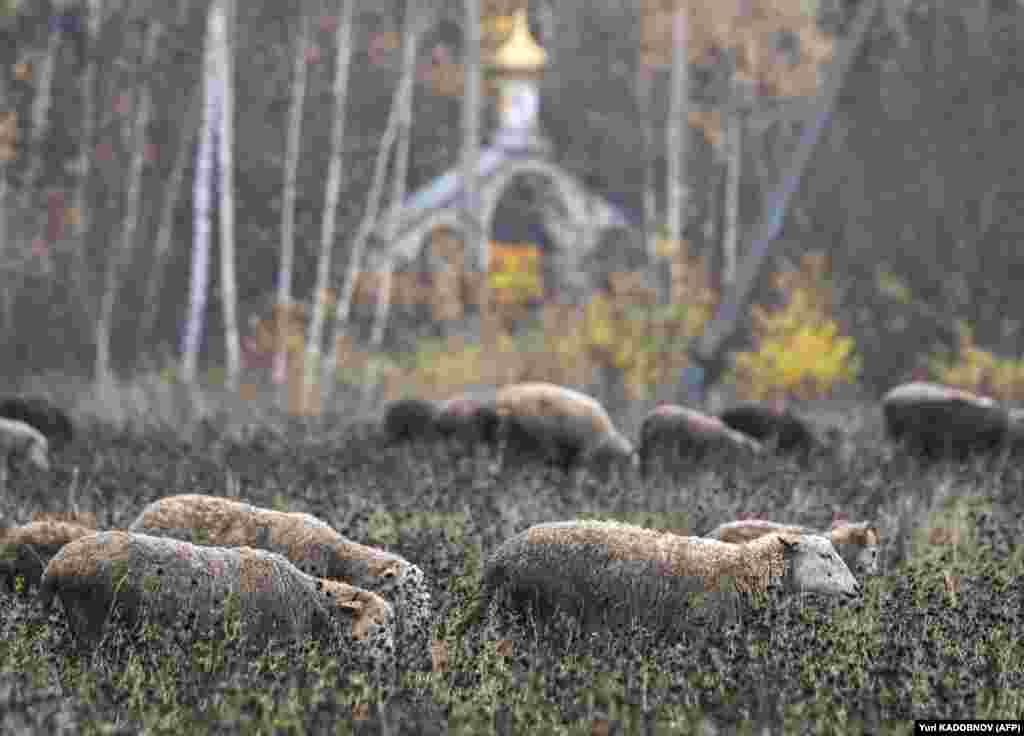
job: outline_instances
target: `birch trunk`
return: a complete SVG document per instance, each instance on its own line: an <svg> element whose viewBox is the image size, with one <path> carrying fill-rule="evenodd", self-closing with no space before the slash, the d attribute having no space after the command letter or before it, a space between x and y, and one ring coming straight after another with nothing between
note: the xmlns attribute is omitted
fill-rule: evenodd
<svg viewBox="0 0 1024 736"><path fill-rule="evenodd" d="M301 6L298 32L295 44L293 74L286 141L282 199L281 242L280 261L277 282L277 302L275 334L277 340L273 368L273 380L279 387L278 401L281 409L286 409L287 397L287 352L286 329L292 305L292 286L294 255L294 222L298 163L301 149L301 130L306 92L307 67L306 53L310 40L312 20L308 9Z"/></svg>
<svg viewBox="0 0 1024 736"><path fill-rule="evenodd" d="M233 394L238 389L241 364L239 334L237 319L237 292L235 262L235 233L233 141L234 107L233 39L235 31L235 0L223 0L223 35L217 44L220 52L222 97L219 137L219 164L220 184L219 188L221 293L227 359L225 388Z"/></svg>
<svg viewBox="0 0 1024 736"><path fill-rule="evenodd" d="M415 0L410 0L406 7L402 37L403 51L401 77L395 103L397 107L397 135L395 161L392 174L392 189L389 214L386 219L388 226L383 236L387 250L381 283L378 292L373 326L370 338L370 350L375 353L381 349L391 303L391 290L394 261L392 250L396 224L405 198L409 159L411 115L416 52L420 27L420 10ZM377 382L376 368L378 361L370 361L371 373L364 385L363 404L365 408Z"/></svg>
<svg viewBox="0 0 1024 736"><path fill-rule="evenodd" d="M145 290L144 310L140 323L138 342L140 346L148 343L151 339L159 312L160 299L167 262L170 254L175 216L182 189L185 169L199 125L202 99L202 88L201 83L193 95L184 123L185 126L169 179L166 185L154 250L153 262L148 274Z"/></svg>
<svg viewBox="0 0 1024 736"><path fill-rule="evenodd" d="M132 155L128 177L120 244L109 255L105 269L104 286L96 328L96 359L94 373L95 381L102 386L108 386L112 383L111 362L111 332L121 267L134 247L138 226L147 129L151 115L151 95L150 84L157 48L162 31L162 23L152 20L147 27L141 62L138 67L143 77L138 84L136 113L131 137L132 145Z"/></svg>
<svg viewBox="0 0 1024 736"><path fill-rule="evenodd" d="M221 113L220 104L221 85L219 80L218 55L214 43L223 29L224 18L218 2L214 1L208 10L204 64L204 104L193 186L193 248L190 279L189 310L183 347L181 379L194 390L207 296L209 268L210 212L212 194L211 187L214 163L215 134Z"/></svg>
<svg viewBox="0 0 1024 736"><path fill-rule="evenodd" d="M48 117L52 101L52 91L57 52L59 48L61 32L58 28L50 32L46 49L36 79L37 85L31 108L31 130L29 167L23 180L24 186L21 196L21 205L27 212L33 209L35 197L43 169L43 159L46 154L45 139L48 127Z"/></svg>
<svg viewBox="0 0 1024 736"><path fill-rule="evenodd" d="M73 205L77 214L73 234L75 241L69 274L80 312L86 316L90 330L95 329L96 319L95 306L96 300L91 292L88 270L87 250L88 236L93 220L93 214L88 193L88 188L92 171L92 160L95 149L97 110L96 98L97 94L98 42L103 20L103 0L86 0L87 15L86 28L88 54L80 83L80 91L82 98L82 121Z"/></svg>
<svg viewBox="0 0 1024 736"><path fill-rule="evenodd" d="M352 303L360 275L366 244L376 224L389 157L397 135L398 125L398 114L400 89L396 89L376 160L371 187L361 221L351 247L342 290L337 303L331 347L322 372L322 379L327 390L326 397L332 393L336 382L336 373L350 318Z"/></svg>
<svg viewBox="0 0 1024 736"><path fill-rule="evenodd" d="M642 144L644 161L642 203L642 223L644 246L650 266L655 267L658 262L657 253L657 212L656 195L654 187L653 152L653 134L650 116L650 91L651 83L650 79L646 79L639 85L642 102Z"/></svg>
<svg viewBox="0 0 1024 736"><path fill-rule="evenodd" d="M341 188L343 143L347 105L348 80L351 55L352 16L354 0L344 0L336 32L336 60L333 93L335 104L334 119L332 123L330 159L324 205L319 258L313 302L313 313L306 341L302 393L304 399L300 408L302 413L307 413L314 409L313 404L314 397L318 397L318 375L326 308L325 297L329 281L332 251L335 237L336 211Z"/></svg>
<svg viewBox="0 0 1024 736"><path fill-rule="evenodd" d="M687 141L689 129L687 114L689 103L689 76L687 16L685 10L677 10L673 19L673 36L669 122L667 128L667 179L666 184L669 239L673 247L680 247L686 223L686 212L688 205L688 192L685 162L688 151Z"/></svg>
<svg viewBox="0 0 1024 736"><path fill-rule="evenodd" d="M727 118L726 145L726 196L724 208L724 229L722 245L723 251L722 284L725 289L731 288L734 282L737 256L737 243L739 236L739 199L742 163L743 115L742 109L733 108Z"/></svg>
<svg viewBox="0 0 1024 736"><path fill-rule="evenodd" d="M467 262L478 280L479 316L474 331L477 341L481 336L480 331L487 309L487 244L485 240L479 210L478 175L480 148L481 56L481 25L479 0L464 0L464 54L463 58L464 82L462 105L462 135L461 170L464 191L461 212L463 243Z"/></svg>

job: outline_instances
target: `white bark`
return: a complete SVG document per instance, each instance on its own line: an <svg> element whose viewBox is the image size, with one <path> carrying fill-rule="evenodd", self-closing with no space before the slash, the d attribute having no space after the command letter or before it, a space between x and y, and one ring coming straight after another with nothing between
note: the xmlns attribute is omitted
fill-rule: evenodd
<svg viewBox="0 0 1024 736"><path fill-rule="evenodd" d="M217 33L216 26L224 21L218 2L213 2L208 12L204 65L204 104L193 186L193 247L190 282L189 311L183 348L181 379L184 383L194 387L206 304L209 273L210 214L214 160L215 134L221 112L221 84L219 78L218 56L214 44Z"/></svg>
<svg viewBox="0 0 1024 736"><path fill-rule="evenodd" d="M70 274L79 307L86 316L90 325L96 325L95 298L90 290L87 269L86 248L93 215L89 202L88 187L92 170L92 159L95 154L95 147L97 112L97 44L103 20L103 0L86 0L88 16L86 23L87 46L89 51L81 78L80 91L82 98L82 125L76 171L76 183L73 198L73 206L77 213L77 220L73 234L76 241L73 252Z"/></svg>
<svg viewBox="0 0 1024 736"><path fill-rule="evenodd" d="M294 222L298 163L301 149L301 131L306 91L307 68L306 53L311 37L311 16L308 8L300 7L299 27L295 43L293 74L285 151L284 173L282 199L280 261L277 282L277 320L275 331L278 342L274 358L273 373L274 381L280 386L279 405L283 410L287 403L287 347L285 338L286 320L292 304L292 286L294 255Z"/></svg>
<svg viewBox="0 0 1024 736"><path fill-rule="evenodd" d="M110 251L105 269L104 286L96 328L96 355L94 378L97 383L105 386L111 384L111 331L121 268L133 249L137 234L146 142L146 132L151 115L151 93L149 82L159 41L163 29L162 22L151 20L146 31L142 59L139 66L144 76L140 82L136 97L137 102L131 139L132 143L132 155L129 169L120 244Z"/></svg>
<svg viewBox="0 0 1024 736"><path fill-rule="evenodd" d="M408 169L413 81L419 24L417 7L414 0L407 4L402 37L403 47L402 70L396 102L397 106L397 137L395 159L392 175L392 188L389 213L386 220L389 224L388 231L383 235L388 251L381 286L378 292L374 323L370 338L371 349L378 349L382 343L391 301L390 291L394 262L391 252L392 241L395 235L394 229L405 198Z"/></svg>
<svg viewBox="0 0 1024 736"><path fill-rule="evenodd" d="M221 27L223 34L218 40L219 55L221 66L222 104L219 130L220 218L221 292L227 360L225 388L232 393L238 389L241 365L240 345L237 318L237 292L235 262L235 235L233 133L234 111L233 36L235 32L235 0L222 0L223 23Z"/></svg>
<svg viewBox="0 0 1024 736"><path fill-rule="evenodd" d="M332 253L335 236L336 214L341 185L342 169L342 147L347 109L348 80L351 56L351 31L354 0L343 0L342 9L336 32L336 60L333 92L335 108L331 134L331 148L322 222L320 252L313 301L313 313L306 341L303 380L304 412L310 408L311 392L318 389L316 378L319 367L324 327L326 307L324 296L328 287Z"/></svg>
<svg viewBox="0 0 1024 736"><path fill-rule="evenodd" d="M742 163L743 116L742 110L733 108L727 118L726 145L726 159L727 173L724 214L722 283L724 287L731 287L735 280L737 256L737 243L739 236L739 203Z"/></svg>
<svg viewBox="0 0 1024 736"><path fill-rule="evenodd" d="M36 89L31 108L31 130L29 168L24 178L24 187L21 194L22 208L28 211L32 210L43 166L43 160L46 153L44 142L48 127L48 116L52 102L52 91L57 52L59 48L61 34L60 30L51 30L49 37L47 47L35 79Z"/></svg>
<svg viewBox="0 0 1024 736"><path fill-rule="evenodd" d="M689 129L687 114L689 104L689 76L687 16L685 10L677 10L673 19L673 38L669 121L667 127L667 179L666 183L669 238L674 247L679 247L686 224L686 211L688 204L685 161L688 151L687 141Z"/></svg>

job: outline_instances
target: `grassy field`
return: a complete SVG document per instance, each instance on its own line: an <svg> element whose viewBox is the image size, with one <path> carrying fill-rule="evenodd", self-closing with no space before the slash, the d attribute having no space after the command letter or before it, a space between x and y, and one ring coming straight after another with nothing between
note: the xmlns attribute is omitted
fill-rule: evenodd
<svg viewBox="0 0 1024 736"><path fill-rule="evenodd" d="M1024 560L1018 540L1024 531L1023 467L998 460L924 468L891 452L882 441L881 419L868 409L838 412L825 406L815 416L841 420L849 430L855 451L844 459L823 459L806 468L775 458L705 465L685 477L624 485L587 483L571 490L543 471L501 480L486 457L456 460L429 448L383 450L365 424L273 422L262 428L196 432L186 441L170 430L89 427L49 473L13 472L0 508L7 523L26 522L33 511L62 510L71 494L83 511L95 511L102 528L126 527L147 502L178 491L233 495L260 505L312 512L356 541L384 546L420 565L432 580L435 614L435 669L383 678L322 655L309 643L273 646L251 653L231 630L197 641L172 631L113 629L97 651L83 655L71 644L59 606L47 616L30 595L0 595L0 733L77 733L638 734L738 733L907 734L912 718L1024 718ZM876 520L883 538L883 574L868 582L863 600L853 604L813 599L773 598L732 627L685 632L677 641L658 640L638 630L622 636L579 636L566 621L555 638L524 625L515 639L491 639L477 614L476 591L481 560L503 540L533 523L585 516L614 518L695 534L747 513L826 528L837 513Z"/></svg>

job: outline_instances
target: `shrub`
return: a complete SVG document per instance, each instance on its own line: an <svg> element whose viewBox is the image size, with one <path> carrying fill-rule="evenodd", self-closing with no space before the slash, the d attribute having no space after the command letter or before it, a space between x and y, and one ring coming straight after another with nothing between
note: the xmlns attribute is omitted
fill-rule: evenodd
<svg viewBox="0 0 1024 736"><path fill-rule="evenodd" d="M761 400L780 394L806 399L826 397L836 386L854 381L861 367L853 338L843 335L839 325L832 315L831 281L826 257L819 253L805 255L798 270L775 274L773 287L784 296L785 302L780 308L770 309L755 305L752 309L753 330L756 342L754 349L737 354L734 371L738 392L744 399Z"/></svg>
<svg viewBox="0 0 1024 736"><path fill-rule="evenodd" d="M931 357L928 362L930 374L940 382L1004 400L1018 401L1024 398L1024 359L1002 358L976 345L971 327L965 321L959 321L956 326L958 335L958 347L955 358L948 353L940 353Z"/></svg>

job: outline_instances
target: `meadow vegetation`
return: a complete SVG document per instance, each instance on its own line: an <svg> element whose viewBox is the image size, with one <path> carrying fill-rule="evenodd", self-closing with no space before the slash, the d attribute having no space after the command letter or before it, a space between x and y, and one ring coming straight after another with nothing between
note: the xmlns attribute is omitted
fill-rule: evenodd
<svg viewBox="0 0 1024 736"><path fill-rule="evenodd" d="M342 656L327 658L313 642L273 643L255 649L241 635L231 607L207 632L189 632L187 620L172 629L112 627L95 652L74 647L60 609L45 615L31 595L5 595L0 600L0 729L5 733L275 733L474 734L709 733L906 733L913 717L1019 717L1024 710L1023 554L1018 542L1024 532L1023 468L999 458L925 467L893 453L882 441L876 408L806 407L811 417L842 415L858 451L849 459L820 458L807 467L771 456L730 464L709 461L680 479L570 486L540 469L501 479L486 456L458 459L439 447L380 448L365 419L337 415L307 422L256 409L179 426L158 400L129 409L142 390L121 397L121 415L83 428L82 440L60 454L49 477L28 469L14 473L1 510L11 522L25 522L33 512L62 510L71 498L104 528L125 527L148 502L172 493L197 492L237 496L261 506L312 512L353 540L386 547L421 566L431 582L434 607L433 668L422 671L373 672ZM507 630L493 631L477 599L481 563L504 539L534 523L579 517L612 518L688 534L702 534L725 520L751 515L826 528L836 514L876 520L883 539L882 575L868 581L860 603L768 596L728 627L687 630L668 642L640 629L584 637L568 618L546 627L514 619Z"/></svg>

